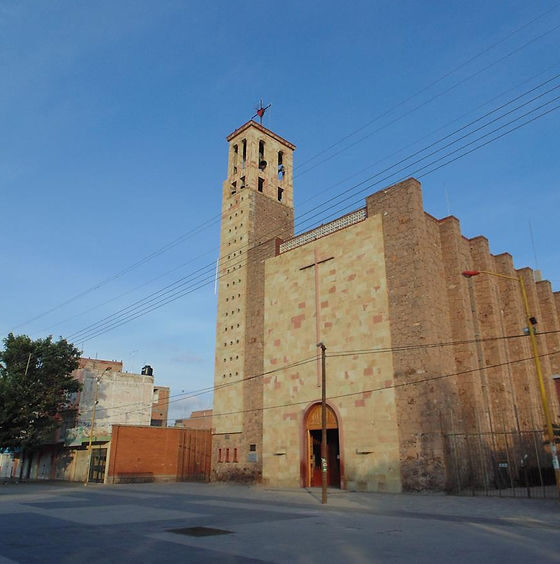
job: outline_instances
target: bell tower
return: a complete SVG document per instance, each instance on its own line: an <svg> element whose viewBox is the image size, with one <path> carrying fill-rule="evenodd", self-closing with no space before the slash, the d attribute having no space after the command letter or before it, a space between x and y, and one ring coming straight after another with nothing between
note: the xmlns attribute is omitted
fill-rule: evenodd
<svg viewBox="0 0 560 564"><path fill-rule="evenodd" d="M220 253L218 269L218 297L214 385L213 438L213 480L229 480L259 481L262 475L262 389L264 326L264 261L276 255L278 239L285 240L293 237L294 227L293 198L293 153L295 146L256 122L250 121L226 137L229 144L228 175L223 184Z"/></svg>

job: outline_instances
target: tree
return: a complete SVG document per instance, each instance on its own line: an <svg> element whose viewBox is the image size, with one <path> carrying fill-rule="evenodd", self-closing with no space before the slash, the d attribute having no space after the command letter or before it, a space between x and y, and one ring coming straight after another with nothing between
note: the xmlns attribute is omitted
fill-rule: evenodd
<svg viewBox="0 0 560 564"><path fill-rule="evenodd" d="M62 338L53 343L52 335L44 339L33 340L24 335L14 336L11 332L3 341L4 349L0 351L0 447L5 448L28 450L33 448L49 439L59 423L56 416L70 407L71 395L80 390L80 383L72 377L71 372L77 368L81 351Z"/></svg>

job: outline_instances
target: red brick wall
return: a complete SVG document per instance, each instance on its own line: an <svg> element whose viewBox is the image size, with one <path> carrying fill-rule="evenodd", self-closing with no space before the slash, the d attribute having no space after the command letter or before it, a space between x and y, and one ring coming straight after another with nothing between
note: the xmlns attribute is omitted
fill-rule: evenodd
<svg viewBox="0 0 560 564"><path fill-rule="evenodd" d="M158 391L158 400L152 404L152 409L151 418L153 426L157 426L166 427L167 425L169 401L169 395L170 391L169 387L154 386L154 394Z"/></svg>
<svg viewBox="0 0 560 564"><path fill-rule="evenodd" d="M115 425L113 428L107 476L107 483L146 481L162 481L205 480L209 478L212 436L210 430L193 430L189 429Z"/></svg>

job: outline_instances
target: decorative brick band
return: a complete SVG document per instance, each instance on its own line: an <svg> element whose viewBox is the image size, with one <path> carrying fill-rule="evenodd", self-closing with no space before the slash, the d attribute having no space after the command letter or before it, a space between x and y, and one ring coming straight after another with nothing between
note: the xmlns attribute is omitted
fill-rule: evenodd
<svg viewBox="0 0 560 564"><path fill-rule="evenodd" d="M365 220L367 216L366 207L350 213L326 224L297 236L280 244L279 253L281 254L342 229Z"/></svg>

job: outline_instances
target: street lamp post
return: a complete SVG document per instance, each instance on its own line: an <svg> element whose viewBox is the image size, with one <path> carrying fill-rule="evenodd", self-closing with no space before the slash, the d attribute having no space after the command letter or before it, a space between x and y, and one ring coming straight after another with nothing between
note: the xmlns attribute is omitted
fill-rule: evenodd
<svg viewBox="0 0 560 564"><path fill-rule="evenodd" d="M92 459L92 445L95 422L96 412L96 408L98 401L98 390L99 384L103 376L106 372L111 370L111 367L106 367L102 373L95 378L95 388L91 422L90 426L90 430L88 446L88 461L86 473L84 482L84 486L88 485L90 471Z"/></svg>
<svg viewBox="0 0 560 564"><path fill-rule="evenodd" d="M560 468L551 417L546 390L544 382L538 350L535 327L536 319L530 313L528 299L525 286L522 277L515 277L489 271L466 270L461 273L464 277L469 278L481 274L485 274L511 280L517 281L520 287L531 345L532 353L539 384L541 400L546 423L547 431L555 476L556 485L560 494Z"/></svg>

